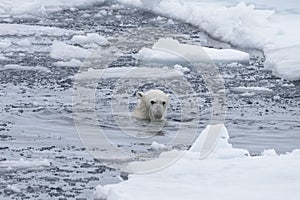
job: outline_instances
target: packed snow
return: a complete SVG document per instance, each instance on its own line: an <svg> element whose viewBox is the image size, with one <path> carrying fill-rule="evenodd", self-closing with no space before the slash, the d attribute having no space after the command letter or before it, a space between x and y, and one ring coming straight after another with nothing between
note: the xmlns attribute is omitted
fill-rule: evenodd
<svg viewBox="0 0 300 200"><path fill-rule="evenodd" d="M158 143L158 142L153 141L150 147L151 147L151 149L155 150L159 150L166 149L166 145Z"/></svg>
<svg viewBox="0 0 300 200"><path fill-rule="evenodd" d="M39 66L24 66L16 64L8 64L1 67L0 66L0 71L5 70L16 70L29 71L27 70L34 71L38 71L45 72L47 73L51 71L45 67Z"/></svg>
<svg viewBox="0 0 300 200"><path fill-rule="evenodd" d="M252 93L269 93L273 92L273 90L265 87L236 87L234 88L230 88L230 90L234 92L245 93L243 94L248 93L248 95Z"/></svg>
<svg viewBox="0 0 300 200"><path fill-rule="evenodd" d="M5 36L9 35L14 36L12 35L23 36L31 36L29 35L41 36L45 35L50 36L67 36L75 34L79 34L83 32L80 31L76 31L63 29L54 27L38 26L34 25L16 24L1 24L0 22L0 36Z"/></svg>
<svg viewBox="0 0 300 200"><path fill-rule="evenodd" d="M86 35L74 35L71 40L73 42L76 44L80 44L82 45L92 43L100 45L105 45L109 44L109 43L105 37L98 35L100 34L94 33L89 33Z"/></svg>
<svg viewBox="0 0 300 200"><path fill-rule="evenodd" d="M173 164L163 169L153 173L147 174L133 174L129 176L129 180L123 182L115 185L98 186L94 194L95 199L120 200L147 199L151 200L170 199L175 200L188 199L192 200L205 199L217 200L222 199L226 200L239 199L251 200L255 199L270 200L279 200L283 199L298 200L300 193L298 189L300 186L300 150L295 150L284 155L277 155L274 150L267 150L263 152L261 156L250 156L247 150L234 148L228 142L228 133L224 125L222 129L222 137L211 154L204 159L199 159L199 147L210 126L208 126L194 143L190 150L186 152L184 156ZM170 154L168 151L162 154Z"/></svg>
<svg viewBox="0 0 300 200"><path fill-rule="evenodd" d="M28 46L27 47L31 45L33 43L29 42L31 41L29 40L27 38L22 40L21 40L17 42L17 45L22 46L26 46L24 47Z"/></svg>
<svg viewBox="0 0 300 200"><path fill-rule="evenodd" d="M240 96L245 97L252 97L256 95L256 93L254 92L245 92L241 94L240 95Z"/></svg>
<svg viewBox="0 0 300 200"><path fill-rule="evenodd" d="M59 61L54 63L55 66L70 67L79 67L83 64L80 60L74 59L69 60L71 61Z"/></svg>
<svg viewBox="0 0 300 200"><path fill-rule="evenodd" d="M162 78L176 77L184 75L183 74L183 73L168 67L159 68L141 67L113 67L115 68L99 69L94 69L90 68L86 71L76 74L75 78L81 80L87 80L105 78L105 79L110 78L153 78L157 77Z"/></svg>
<svg viewBox="0 0 300 200"><path fill-rule="evenodd" d="M217 49L204 47L181 44L176 40L168 38L167 39L161 38L153 45L152 49L148 48L143 48L134 56L141 61L146 62L174 63L176 64L184 62L188 54L191 61L196 61L202 61L211 60L216 63L229 63L236 62L245 63L249 62L249 54L244 52L232 49ZM175 48L179 48L180 45L182 55L177 55L167 51L160 50L161 47ZM196 47L199 51L194 51Z"/></svg>
<svg viewBox="0 0 300 200"><path fill-rule="evenodd" d="M41 15L49 13L49 12L58 11L69 8L69 9L73 9L73 7L86 5L94 3L100 3L105 1L103 0L74 0L70 1L62 0L50 0L52 1L44 0L36 0L24 1L20 2L19 0L5 0L0 2L0 14L3 15L21 15L28 14Z"/></svg>
<svg viewBox="0 0 300 200"><path fill-rule="evenodd" d="M0 54L0 59L1 61L5 61L10 60L9 58L5 57L5 56Z"/></svg>
<svg viewBox="0 0 300 200"><path fill-rule="evenodd" d="M174 68L175 70L183 73L191 71L190 70L190 69L186 67L184 67L178 64L177 64L173 66L175 67Z"/></svg>
<svg viewBox="0 0 300 200"><path fill-rule="evenodd" d="M64 60L80 59L84 59L88 57L92 53L90 50L83 48L67 44L63 42L58 41L54 41L51 48L50 56L55 59Z"/></svg>
<svg viewBox="0 0 300 200"><path fill-rule="evenodd" d="M0 171L14 170L29 169L39 169L50 166L51 165L50 161L46 159L40 160L27 160L21 159L19 160L12 160L0 161Z"/></svg>
<svg viewBox="0 0 300 200"><path fill-rule="evenodd" d="M7 189L16 193L18 193L22 191L15 185L9 185L8 184Z"/></svg>
<svg viewBox="0 0 300 200"><path fill-rule="evenodd" d="M9 47L10 45L11 47L11 42L8 40L0 40L0 49L5 49Z"/></svg>
<svg viewBox="0 0 300 200"><path fill-rule="evenodd" d="M295 80L299 80L300 78L300 62L295 58L300 58L300 45L295 46L279 49L267 51L266 67L271 70L273 71L274 75L281 77L285 79ZM296 39L296 41L298 40L300 39Z"/></svg>

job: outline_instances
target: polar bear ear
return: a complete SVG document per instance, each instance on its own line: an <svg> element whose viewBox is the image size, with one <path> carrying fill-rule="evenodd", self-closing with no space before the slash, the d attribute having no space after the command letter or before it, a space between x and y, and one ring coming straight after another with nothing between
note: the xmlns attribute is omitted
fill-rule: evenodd
<svg viewBox="0 0 300 200"><path fill-rule="evenodd" d="M144 93L142 92L137 92L136 95L138 98L142 98L144 95Z"/></svg>

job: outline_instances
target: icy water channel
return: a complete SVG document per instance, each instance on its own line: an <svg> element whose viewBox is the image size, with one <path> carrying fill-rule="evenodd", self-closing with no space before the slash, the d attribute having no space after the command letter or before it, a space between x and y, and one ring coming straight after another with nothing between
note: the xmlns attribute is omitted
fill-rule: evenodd
<svg viewBox="0 0 300 200"><path fill-rule="evenodd" d="M1 65L14 64L25 66L44 66L50 71L8 69L0 71L0 103L1 107L0 128L0 161L6 161L23 159L30 160L48 159L52 165L39 168L10 168L0 165L0 199L91 199L95 187L99 184L117 183L121 180L119 171L107 166L103 163L93 159L80 140L73 121L72 99L75 74L79 71L79 67L64 67L53 65L57 61L49 56L50 48L54 40L69 42L72 35L40 34L32 32L28 34L2 34L0 38L13 41L9 48L1 52L7 59L0 59ZM262 52L246 49L252 56L249 64L218 65L225 80L227 103L226 124L233 146L248 149L251 154L255 155L266 149L274 149L279 153L284 153L300 147L300 82L290 82L274 77L271 72L264 69L264 58ZM108 38L113 45L106 47L106 51L110 53L112 61L109 67L132 67L141 65L130 55L137 52L143 47L150 47L161 37L172 37L187 44L199 44L216 48L231 48L229 44L223 43L211 38L197 28L185 23L158 16L149 12L114 4L106 4L83 8L66 10L49 14L42 17L22 16L14 17L4 16L0 18L1 23L57 27L83 33L96 32ZM131 153L158 153L150 149L152 141L168 144L176 134L179 127L188 124L198 118L192 115L186 115L182 118L181 100L189 98L188 94L177 97L172 90L164 85L175 79L170 78L156 83L152 78L133 83L138 87L124 92L118 97L118 93L114 93L117 79L107 78L97 82L95 93L95 108L97 124L90 124L104 129L115 145ZM157 134L150 133L150 138L133 137L122 133L114 116L118 116L118 122L122 122L122 117L132 111L136 103L135 91L145 90L159 88L172 95L165 128ZM193 71L183 74L197 94L199 117L197 124L199 132L206 126L210 118L211 98L201 77ZM126 102L129 111L112 114L111 103L116 97ZM135 129L144 124L133 120L122 126L128 129ZM21 46L17 44L25 38L31 41L31 46ZM248 90L242 87L262 87L270 90ZM169 148L187 148L188 144L174 146ZM95 80L86 80L84 87L89 87L89 81L95 83ZM104 18L101 14L104 10L108 13ZM130 122L136 125L132 128Z"/></svg>

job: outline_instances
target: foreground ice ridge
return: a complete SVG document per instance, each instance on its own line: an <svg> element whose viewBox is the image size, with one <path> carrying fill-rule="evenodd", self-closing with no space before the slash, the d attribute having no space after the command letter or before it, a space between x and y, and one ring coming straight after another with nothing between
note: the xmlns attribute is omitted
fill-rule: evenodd
<svg viewBox="0 0 300 200"><path fill-rule="evenodd" d="M222 136L216 147L210 155L204 159L199 159L199 145L206 134L211 127L207 126L192 146L190 150L186 152L182 158L173 164L163 169L153 173L139 174L141 175L133 174L129 175L129 180L123 182L115 185L97 186L96 190L94 194L95 199L120 200L133 200L137 199L152 200L168 199L177 200L187 199L191 200L206 199L217 200L221 199L230 200L246 199L247 200L260 199L267 200L286 199L295 200L299 198L300 193L298 189L300 186L300 181L299 177L300 171L300 150L295 150L291 153L283 155L277 155L274 150L267 150L263 152L261 156L249 156L248 150L234 148L228 142L229 137L226 127L222 124ZM172 156L172 151L163 153L164 154Z"/></svg>

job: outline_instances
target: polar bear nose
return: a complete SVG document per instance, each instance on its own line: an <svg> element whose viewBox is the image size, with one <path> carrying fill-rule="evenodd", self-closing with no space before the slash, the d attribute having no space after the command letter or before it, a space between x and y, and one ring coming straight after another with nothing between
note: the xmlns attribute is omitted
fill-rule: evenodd
<svg viewBox="0 0 300 200"><path fill-rule="evenodd" d="M162 118L162 114L158 113L157 113L154 115L155 119L161 119Z"/></svg>

